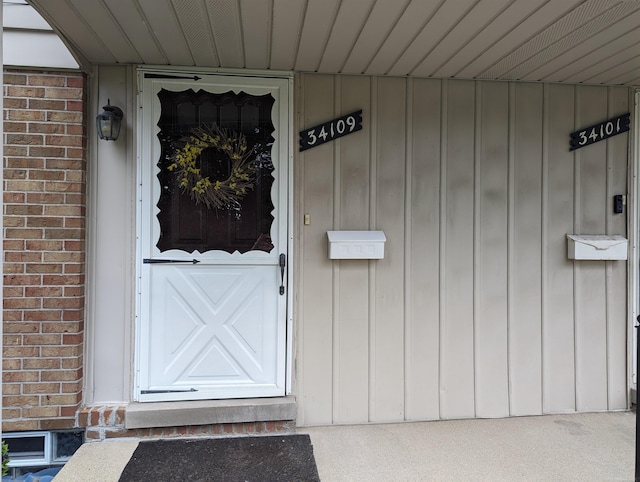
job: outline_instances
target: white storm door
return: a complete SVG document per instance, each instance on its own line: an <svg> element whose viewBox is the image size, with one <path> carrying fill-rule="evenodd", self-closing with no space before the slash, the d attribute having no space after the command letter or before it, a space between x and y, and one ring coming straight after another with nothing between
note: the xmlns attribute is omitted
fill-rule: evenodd
<svg viewBox="0 0 640 482"><path fill-rule="evenodd" d="M213 399L281 396L285 394L286 352L286 272L287 252L288 80L216 76L200 77L144 71L140 73L142 89L142 121L139 230L140 320L138 335L137 395L139 401Z"/></svg>

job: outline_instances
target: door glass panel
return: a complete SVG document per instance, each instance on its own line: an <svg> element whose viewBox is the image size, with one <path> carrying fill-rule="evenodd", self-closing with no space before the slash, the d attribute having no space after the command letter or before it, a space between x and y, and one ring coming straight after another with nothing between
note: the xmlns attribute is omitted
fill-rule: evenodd
<svg viewBox="0 0 640 482"><path fill-rule="evenodd" d="M243 92L215 94L201 90L196 92L191 89L179 92L162 89L158 94L161 107L158 136L161 147L158 178L161 188L158 218L160 225L160 236L156 246L161 252L176 249L188 252L218 250L243 253L253 250L270 252L274 247L270 236L274 207L271 197L274 168L271 155L274 127L271 120L271 112L274 101L273 95L253 96ZM230 192L230 198L221 198L215 187L225 182L230 186L235 186L230 176L238 165L231 151L208 143L195 159L196 172L185 186L184 176L176 167L175 154L184 151L188 137L201 128L215 136L215 126L226 130L227 140L238 141L240 133L245 136L247 157L252 170L247 189ZM222 202L218 207L208 206L192 194L197 182L205 179L208 183L199 185Z"/></svg>

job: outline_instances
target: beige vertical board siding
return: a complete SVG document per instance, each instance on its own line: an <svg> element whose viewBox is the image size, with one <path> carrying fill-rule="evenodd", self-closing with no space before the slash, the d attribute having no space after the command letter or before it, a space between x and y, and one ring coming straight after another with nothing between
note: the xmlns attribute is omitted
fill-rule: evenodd
<svg viewBox="0 0 640 482"><path fill-rule="evenodd" d="M472 418L475 414L474 357L474 322L473 317L474 281L473 277L474 255L474 126L475 83L470 81L455 81L445 81L443 108L446 112L442 132L444 147L442 180L444 217L439 228L444 230L441 248L441 293L440 364L441 418Z"/></svg>
<svg viewBox="0 0 640 482"><path fill-rule="evenodd" d="M543 257L542 261L543 303L542 341L543 357L542 361L543 377L543 413L571 412L575 410L574 306L573 273L573 263L567 259L566 234L573 233L574 211L574 178L573 155L569 150L569 133L574 130L574 86L544 85L543 154L544 175L543 180Z"/></svg>
<svg viewBox="0 0 640 482"><path fill-rule="evenodd" d="M475 384L476 417L504 417L509 415L508 362L508 296L507 282L508 266L508 193L509 169L509 83L477 82L476 87L476 161L475 252L474 306Z"/></svg>
<svg viewBox="0 0 640 482"><path fill-rule="evenodd" d="M576 355L576 407L577 411L602 410L607 409L607 368L606 339L606 296L605 261L576 261L574 269L575 294L574 292ZM577 234L604 234L606 229L606 208L611 206L606 198L607 190L607 169L606 142L601 141L574 151L576 170L576 194L575 199L576 213L574 229ZM606 120L607 110L607 89L590 86L577 86L576 91L576 130Z"/></svg>
<svg viewBox="0 0 640 482"><path fill-rule="evenodd" d="M303 270L301 283L303 302L300 314L303 326L300 343L300 351L303 355L300 371L302 423L306 425L329 424L333 421L332 407L333 367L333 332L332 328L333 310L333 268L327 254L327 231L333 229L333 144L327 143L301 153L299 160L304 166L303 211L310 215L311 223L303 228L303 245L302 256ZM332 76L301 76L305 96L300 129L321 123L333 117L334 95L334 82Z"/></svg>
<svg viewBox="0 0 640 482"><path fill-rule="evenodd" d="M522 83L511 83L510 88L510 133L509 268L509 355L510 415L534 415L542 413L542 219L543 127L543 88L542 84Z"/></svg>
<svg viewBox="0 0 640 482"><path fill-rule="evenodd" d="M406 221L410 224L409 255L407 292L408 302L406 345L406 418L410 420L430 420L440 418L439 397L439 333L440 231L440 134L442 81L430 79L416 79L411 82L413 105L410 128L412 133L411 176L407 183L411 185L411 215Z"/></svg>
<svg viewBox="0 0 640 482"><path fill-rule="evenodd" d="M88 404L131 400L132 391L131 372L133 357L131 351L134 321L133 311L135 242L135 187L136 171L135 140L129 136L136 124L135 73L131 67L101 66L92 75L92 100L90 106L91 118L101 112L106 99L124 109L124 122L119 139L115 142L98 141L95 130L90 130L92 146L94 150L88 169L88 206L89 212L88 245L87 339L85 372L87 376L84 402Z"/></svg>
<svg viewBox="0 0 640 482"><path fill-rule="evenodd" d="M369 391L369 309L369 262L365 260L334 260L333 264L338 285L337 308L334 323L335 338L334 423L359 423L369 421ZM370 78L361 76L335 77L340 86L336 117L363 108L363 130L348 137L349 142L335 141L336 156L340 163L337 167L339 184L334 187L339 190L338 217L335 228L346 230L369 230L369 214L370 192L369 183L370 169L369 138L371 126L368 107L370 100Z"/></svg>
<svg viewBox="0 0 640 482"><path fill-rule="evenodd" d="M621 348L626 345L627 333L627 323L632 324L632 320L627 317L627 290L622 288L626 286L627 274L627 263L623 261L611 261L606 263L607 329L608 410L627 409L627 352ZM629 148L629 134L624 133L607 140L607 220L606 233L627 236L628 200L623 214L613 214L613 196L617 194L627 194L627 174L631 162L627 163ZM610 87L608 91L608 119L630 112L629 89Z"/></svg>
<svg viewBox="0 0 640 482"><path fill-rule="evenodd" d="M372 361L370 420L376 422L404 420L404 228L405 190L405 113L406 83L405 79L389 78L379 78L377 89L377 116L374 122L377 136L376 163L377 180L375 203L375 224L372 228L383 230L387 238L384 258L376 262L375 273L375 315L371 321L374 325L374 338L370 340Z"/></svg>
<svg viewBox="0 0 640 482"><path fill-rule="evenodd" d="M302 74L297 104L301 129L363 108L363 130L300 154L296 160L300 184L295 189L303 212L311 215L311 225L301 227L297 305L299 423L305 425L506 416L626 408L627 386L626 262L574 261L567 259L567 234L626 234L626 214L612 214L612 195L625 193L627 182L627 133L573 152L569 151L570 132L630 111L628 89L545 84ZM326 231L330 229L383 229L387 237L384 260L327 260Z"/></svg>

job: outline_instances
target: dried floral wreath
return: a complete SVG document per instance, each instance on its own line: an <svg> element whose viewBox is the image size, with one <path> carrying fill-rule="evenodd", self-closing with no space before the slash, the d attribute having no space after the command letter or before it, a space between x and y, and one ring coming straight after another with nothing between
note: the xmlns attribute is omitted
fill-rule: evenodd
<svg viewBox="0 0 640 482"><path fill-rule="evenodd" d="M249 190L253 189L255 181L254 155L253 150L248 149L246 139L243 134L219 128L215 123L210 126L193 129L191 134L182 139L182 145L170 159L172 163L168 166L168 170L177 172L180 189L191 197L196 204L203 203L209 209L227 209L239 206L240 202ZM230 161L230 173L226 179L212 181L208 176L203 176L197 162L202 152L209 148L216 148L227 156Z"/></svg>

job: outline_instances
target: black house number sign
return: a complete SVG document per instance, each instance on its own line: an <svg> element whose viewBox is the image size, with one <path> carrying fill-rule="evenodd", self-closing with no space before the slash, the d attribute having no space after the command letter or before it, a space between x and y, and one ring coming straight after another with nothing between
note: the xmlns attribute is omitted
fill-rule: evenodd
<svg viewBox="0 0 640 482"><path fill-rule="evenodd" d="M570 134L570 151L601 141L630 130L630 114L628 113L623 115L595 125L577 131Z"/></svg>
<svg viewBox="0 0 640 482"><path fill-rule="evenodd" d="M362 110L359 110L341 117L304 130L300 132L300 145L299 150L303 151L347 135L362 129Z"/></svg>

